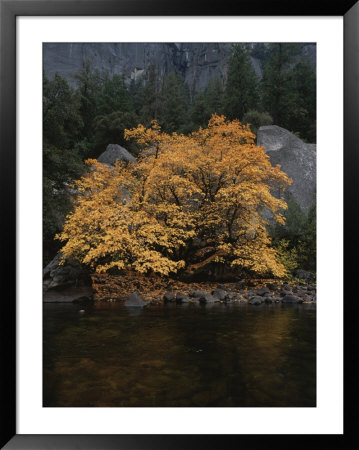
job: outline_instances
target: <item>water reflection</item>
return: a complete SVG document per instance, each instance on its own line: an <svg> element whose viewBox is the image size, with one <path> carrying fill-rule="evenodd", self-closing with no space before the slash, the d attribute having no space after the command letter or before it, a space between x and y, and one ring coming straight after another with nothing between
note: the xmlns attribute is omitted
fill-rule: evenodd
<svg viewBox="0 0 359 450"><path fill-rule="evenodd" d="M192 305L148 307L143 310L127 309L117 303L105 303L88 307L48 304L44 304L44 406L95 406L100 407L117 406L315 406L316 389L315 310L311 305L288 306L280 305L215 305L210 308ZM84 313L79 313L79 309L85 309Z"/></svg>

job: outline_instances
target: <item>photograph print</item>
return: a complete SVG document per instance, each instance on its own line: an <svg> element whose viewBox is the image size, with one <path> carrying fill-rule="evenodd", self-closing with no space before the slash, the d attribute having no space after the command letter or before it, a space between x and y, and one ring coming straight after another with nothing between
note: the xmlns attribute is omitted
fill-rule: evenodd
<svg viewBox="0 0 359 450"><path fill-rule="evenodd" d="M43 407L316 407L316 44L276 42L181 43L49 43L43 45Z"/></svg>

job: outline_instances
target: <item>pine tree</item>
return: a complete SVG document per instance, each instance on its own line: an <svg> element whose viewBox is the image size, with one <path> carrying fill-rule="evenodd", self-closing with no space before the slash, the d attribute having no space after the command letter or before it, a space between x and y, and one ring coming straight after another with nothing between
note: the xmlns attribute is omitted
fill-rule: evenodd
<svg viewBox="0 0 359 450"><path fill-rule="evenodd" d="M161 106L161 87L159 81L159 70L155 65L150 65L147 72L141 92L141 99L142 105L139 111L140 121L147 126L149 126L152 120L157 120L160 118Z"/></svg>
<svg viewBox="0 0 359 450"><path fill-rule="evenodd" d="M223 112L224 92L223 83L219 76L215 76L217 77L210 79L206 88L204 92L204 99L208 115L207 119L207 123L212 114L222 114Z"/></svg>
<svg viewBox="0 0 359 450"><path fill-rule="evenodd" d="M102 88L98 97L98 115L103 115L110 114L116 111L127 112L133 112L133 108L131 98L128 90L126 87L123 76L116 74L114 74L111 78L107 73L103 82Z"/></svg>
<svg viewBox="0 0 359 450"><path fill-rule="evenodd" d="M94 120L94 124L96 148L102 153L108 144L112 143L121 145L125 145L124 133L125 129L132 127L139 121L135 113L127 111L115 111L105 115L97 116Z"/></svg>
<svg viewBox="0 0 359 450"><path fill-rule="evenodd" d="M269 57L264 70L262 82L262 101L264 109L272 116L275 124L281 126L285 127L286 123L286 119L290 113L292 102L291 95L292 95L290 79L291 65L296 48L293 44L277 43L269 44Z"/></svg>
<svg viewBox="0 0 359 450"><path fill-rule="evenodd" d="M102 84L102 78L98 70L93 71L90 62L86 61L82 70L74 76L77 82L79 97L80 95L80 106L79 111L83 121L83 129L82 131L83 137L92 142L93 134L93 120L99 113L98 107L99 93L101 92Z"/></svg>
<svg viewBox="0 0 359 450"><path fill-rule="evenodd" d="M302 62L295 64L295 56L298 52L299 44L290 44L278 43L269 45L269 57L266 65L264 71L262 83L262 93L263 107L272 115L275 124L283 127L297 134L302 138L314 143L316 139L316 76L314 70L309 64Z"/></svg>
<svg viewBox="0 0 359 450"><path fill-rule="evenodd" d="M94 139L96 152L94 156L103 151L109 143L124 144L124 130L138 123L138 119L134 111L133 103L129 91L126 86L124 81L124 77L116 74L110 77L107 73L104 78L102 89L98 97L98 115L93 119Z"/></svg>
<svg viewBox="0 0 359 450"><path fill-rule="evenodd" d="M235 44L232 49L232 55L229 61L227 84L225 89L224 108L225 114L231 119L237 119L241 120L246 112L251 109L256 109L259 98L258 93L258 79L251 62L248 48L242 44Z"/></svg>
<svg viewBox="0 0 359 450"><path fill-rule="evenodd" d="M132 108L135 113L138 117L140 116L140 112L144 101L144 85L143 80L141 80L131 79L131 81L128 90L131 101Z"/></svg>
<svg viewBox="0 0 359 450"><path fill-rule="evenodd" d="M292 102L290 112L287 117L285 124L288 129L299 133L300 137L312 143L316 142L316 75L312 67L308 64L300 62L291 70L289 82L292 93Z"/></svg>
<svg viewBox="0 0 359 450"><path fill-rule="evenodd" d="M83 172L83 166L80 153L76 148L76 144L81 135L83 125L79 111L79 97L68 84L67 80L56 74L53 80L49 80L45 75L43 79L43 222L44 264L48 261L59 248L58 243L54 242L53 237L62 227L64 218L71 208L71 203L67 185L74 178L80 176Z"/></svg>
<svg viewBox="0 0 359 450"><path fill-rule="evenodd" d="M193 124L193 128L196 129L199 127L205 127L208 122L208 117L209 115L207 106L205 101L205 97L203 93L201 92L200 92L195 96L193 104L191 108L191 119Z"/></svg>
<svg viewBox="0 0 359 450"><path fill-rule="evenodd" d="M187 113L189 101L189 94L188 87L186 87L182 76L171 72L164 78L162 92L161 115L161 120L160 121L165 131L170 132L181 132L186 125L188 125L188 118Z"/></svg>
<svg viewBox="0 0 359 450"><path fill-rule="evenodd" d="M44 144L54 146L58 148L71 148L79 137L83 128L83 124L79 110L80 106L79 97L69 85L66 79L55 73L54 79L50 81L44 74L43 81L43 134Z"/></svg>

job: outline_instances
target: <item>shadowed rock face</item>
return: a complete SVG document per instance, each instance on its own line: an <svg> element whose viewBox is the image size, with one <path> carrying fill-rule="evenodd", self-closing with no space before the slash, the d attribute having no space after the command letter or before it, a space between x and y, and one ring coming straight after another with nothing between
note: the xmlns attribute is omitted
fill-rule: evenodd
<svg viewBox="0 0 359 450"><path fill-rule="evenodd" d="M311 207L315 200L316 196L316 144L307 144L285 129L275 125L260 127L257 134L257 145L265 147L265 151L269 154L272 165L280 164L281 168L293 181L292 185L288 188L286 196L292 195L299 205L306 211Z"/></svg>
<svg viewBox="0 0 359 450"><path fill-rule="evenodd" d="M73 75L82 69L86 61L90 61L93 68L101 71L105 70L112 74L120 74L124 76L126 82L139 79L144 76L150 65L156 66L159 71L158 75L161 80L170 72L182 73L192 92L202 90L207 84L209 80L218 75L224 82L227 72L227 63L231 48L231 44L227 43L46 43L44 47L44 70L47 76L51 79L57 72L68 80L70 84L75 85L76 81ZM256 68L261 71L260 64L256 63Z"/></svg>
<svg viewBox="0 0 359 450"><path fill-rule="evenodd" d="M117 161L125 161L132 162L137 160L126 150L126 149L121 146L117 144L109 144L106 149L106 151L101 154L98 158L98 161L104 164L111 165L112 165Z"/></svg>
<svg viewBox="0 0 359 450"><path fill-rule="evenodd" d="M126 84L145 76L150 65L156 66L158 70L158 76L161 81L170 72L181 73L190 89L191 94L203 90L207 85L209 80L218 76L224 83L227 78L228 62L231 52L231 43L210 43L205 43L45 43L43 47L43 66L46 76L52 79L57 72L68 80L71 85L77 85L74 75L81 70L86 62L90 61L93 69L104 70L112 74L120 74L124 76ZM306 61L315 67L316 61L316 45L308 43L302 47L294 61ZM263 75L264 61L255 57L251 57L253 67L259 77Z"/></svg>

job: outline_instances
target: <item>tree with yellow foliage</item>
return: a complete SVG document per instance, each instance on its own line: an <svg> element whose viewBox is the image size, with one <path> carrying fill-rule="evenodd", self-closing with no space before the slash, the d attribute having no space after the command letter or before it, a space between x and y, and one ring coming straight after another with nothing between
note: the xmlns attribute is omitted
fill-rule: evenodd
<svg viewBox="0 0 359 450"><path fill-rule="evenodd" d="M65 242L62 251L64 258L73 257L100 273L113 268L170 275L183 270L191 271L210 263L222 264L235 269L246 268L258 274L272 274L279 277L285 275L285 269L278 260L266 228L269 211L277 223L285 223L281 213L286 207L285 201L272 194L284 191L291 181L279 166L273 167L263 148L255 145L255 137L248 127L237 120L227 121L224 116L213 115L208 124L208 128L201 128L187 136L163 133L155 121L149 129L139 125L136 129L125 130L125 138L136 142L142 148L137 163L118 163L112 168L93 160L88 160L89 172L75 183L78 193L73 212L69 214L63 230L56 238Z"/></svg>

